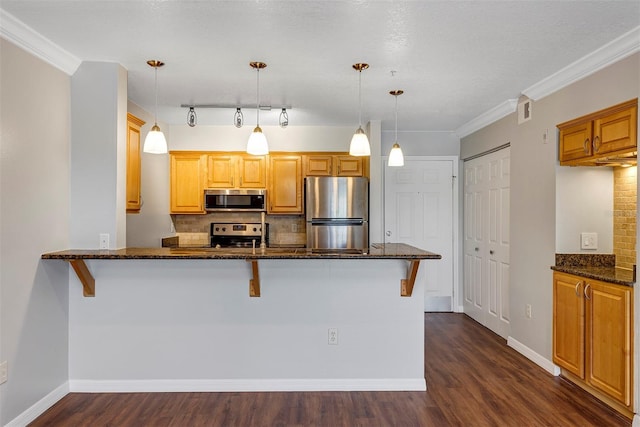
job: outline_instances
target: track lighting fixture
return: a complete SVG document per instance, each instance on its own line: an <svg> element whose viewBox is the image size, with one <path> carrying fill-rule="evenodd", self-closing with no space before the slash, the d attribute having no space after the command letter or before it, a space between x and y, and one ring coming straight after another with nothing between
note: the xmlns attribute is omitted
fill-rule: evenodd
<svg viewBox="0 0 640 427"><path fill-rule="evenodd" d="M282 108L282 110L279 116L279 126L283 128L285 128L288 126L289 122L288 114L287 113L286 108Z"/></svg>
<svg viewBox="0 0 640 427"><path fill-rule="evenodd" d="M243 114L240 107L237 107L234 116L234 124L236 128L241 128L243 125L244 121Z"/></svg>
<svg viewBox="0 0 640 427"><path fill-rule="evenodd" d="M197 124L197 118L194 107L192 106L191 106L187 115L187 124L191 127L195 127Z"/></svg>

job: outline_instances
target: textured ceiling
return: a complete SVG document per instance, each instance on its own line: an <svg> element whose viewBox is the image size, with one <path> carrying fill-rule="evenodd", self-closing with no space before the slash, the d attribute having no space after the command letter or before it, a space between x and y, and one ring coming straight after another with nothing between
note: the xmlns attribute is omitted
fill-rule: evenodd
<svg viewBox="0 0 640 427"><path fill-rule="evenodd" d="M159 120L172 124L185 124L187 110L180 104L201 104L256 105L256 72L249 67L249 61L265 61L269 66L260 73L261 104L292 106L289 114L291 125L358 125L358 73L350 67L357 62L369 62L370 68L362 73L363 123L370 119L382 119L382 128L388 130L394 127L394 100L388 91L402 88L405 92L398 100L399 130L432 131L452 131L508 99L517 98L523 90L640 25L640 1L198 1L0 0L1 8L81 60L118 62L128 70L129 99L153 113L154 107L154 73L145 60L162 59L167 65L158 71ZM199 124L231 125L233 110L197 110ZM261 113L261 125L276 125L277 111ZM245 111L245 121L250 125L256 120L254 109Z"/></svg>

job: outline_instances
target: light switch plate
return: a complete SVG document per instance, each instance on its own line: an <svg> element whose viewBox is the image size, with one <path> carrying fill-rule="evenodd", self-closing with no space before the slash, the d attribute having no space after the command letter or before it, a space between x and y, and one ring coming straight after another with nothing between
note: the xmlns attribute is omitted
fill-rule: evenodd
<svg viewBox="0 0 640 427"><path fill-rule="evenodd" d="M581 235L581 249L586 250L597 250L598 246L598 234L594 232L582 232Z"/></svg>

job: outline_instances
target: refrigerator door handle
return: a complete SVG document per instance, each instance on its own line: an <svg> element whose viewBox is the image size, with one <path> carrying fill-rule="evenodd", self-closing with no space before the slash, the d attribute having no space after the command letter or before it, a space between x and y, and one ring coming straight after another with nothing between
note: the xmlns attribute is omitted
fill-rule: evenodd
<svg viewBox="0 0 640 427"><path fill-rule="evenodd" d="M315 218L311 220L311 225L318 225L341 226L347 226L362 225L364 224L364 220L360 218L356 219L341 219Z"/></svg>

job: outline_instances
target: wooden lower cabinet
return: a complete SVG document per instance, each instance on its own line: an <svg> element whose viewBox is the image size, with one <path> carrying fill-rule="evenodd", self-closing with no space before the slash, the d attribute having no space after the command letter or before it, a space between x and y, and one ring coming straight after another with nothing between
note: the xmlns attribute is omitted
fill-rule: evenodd
<svg viewBox="0 0 640 427"><path fill-rule="evenodd" d="M199 214L204 213L204 182L206 175L207 155L196 152L170 152L170 213L193 214Z"/></svg>
<svg viewBox="0 0 640 427"><path fill-rule="evenodd" d="M269 186L267 195L268 197L268 213L273 214L303 214L303 190L302 167L302 156L298 155L269 155Z"/></svg>
<svg viewBox="0 0 640 427"><path fill-rule="evenodd" d="M633 414L633 288L599 281L559 272L554 272L553 299L553 361L562 368L564 375L627 416Z"/></svg>

